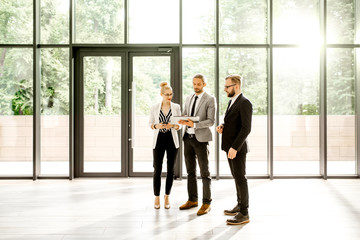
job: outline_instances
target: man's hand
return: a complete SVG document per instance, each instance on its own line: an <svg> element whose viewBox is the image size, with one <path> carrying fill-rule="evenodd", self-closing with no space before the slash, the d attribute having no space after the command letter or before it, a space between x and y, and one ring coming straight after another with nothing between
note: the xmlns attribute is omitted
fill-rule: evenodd
<svg viewBox="0 0 360 240"><path fill-rule="evenodd" d="M220 125L216 127L216 131L220 134L222 134L223 130L224 125L223 127L223 125Z"/></svg>
<svg viewBox="0 0 360 240"><path fill-rule="evenodd" d="M228 154L228 158L230 159L234 159L236 157L237 151L235 149L231 148L230 147Z"/></svg>
<svg viewBox="0 0 360 240"><path fill-rule="evenodd" d="M179 120L178 123L182 125L187 125L184 123L188 122L184 120Z"/></svg>
<svg viewBox="0 0 360 240"><path fill-rule="evenodd" d="M185 120L181 120L177 123L188 126L193 128L194 126L194 122L189 119Z"/></svg>
<svg viewBox="0 0 360 240"><path fill-rule="evenodd" d="M165 128L168 129L172 128L173 126L174 125L169 123L165 125Z"/></svg>

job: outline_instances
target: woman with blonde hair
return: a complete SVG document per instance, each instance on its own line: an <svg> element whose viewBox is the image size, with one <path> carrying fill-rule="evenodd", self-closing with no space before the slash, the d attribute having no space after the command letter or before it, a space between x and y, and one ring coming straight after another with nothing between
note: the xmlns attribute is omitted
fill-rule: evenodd
<svg viewBox="0 0 360 240"><path fill-rule="evenodd" d="M174 167L179 147L179 143L177 131L181 127L177 124L171 124L171 116L181 116L180 106L179 104L173 103L171 101L173 97L173 92L171 86L166 82L162 82L160 85L161 89L160 94L162 98L161 102L156 104L151 107L149 123L150 127L154 130L153 147L153 165L154 169L153 178L153 186L155 198L154 209L160 209L160 196L161 178L163 159L166 150L167 160L167 171L165 191L164 202L164 207L169 210L170 206L169 197L173 183L174 175Z"/></svg>

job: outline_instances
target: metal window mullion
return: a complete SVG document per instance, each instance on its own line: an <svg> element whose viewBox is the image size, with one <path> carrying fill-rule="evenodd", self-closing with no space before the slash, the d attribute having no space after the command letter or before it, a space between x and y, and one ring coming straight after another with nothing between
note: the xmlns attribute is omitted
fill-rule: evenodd
<svg viewBox="0 0 360 240"><path fill-rule="evenodd" d="M219 124L219 115L220 117L219 110L219 106L220 100L219 102L220 97L219 88L219 82L220 78L219 73L220 66L219 65L219 36L220 32L219 27L219 0L216 0L216 4L215 8L216 12L215 21L216 21L215 32L216 34L215 39L216 43L215 56L215 91L216 103L218 107L216 109L216 116L215 123L217 127ZM215 134L215 157L216 167L215 165L216 173L216 179L219 180L220 174L220 151L219 146L220 138L219 134Z"/></svg>
<svg viewBox="0 0 360 240"><path fill-rule="evenodd" d="M69 8L69 180L72 180L74 177L74 72L73 74L74 68L74 54L72 49L73 39L75 28L74 19L75 11L74 4L74 0L68 0L70 1Z"/></svg>
<svg viewBox="0 0 360 240"><path fill-rule="evenodd" d="M172 84L174 90L175 88L175 95L176 93L174 100L177 102L181 103L182 99L182 95L180 94L182 91L182 87L181 72L178 66L181 66L181 61L180 63L181 58L179 56L180 53L178 48L174 48L171 54L171 66ZM183 154L179 154L177 159L176 162L175 176L178 178L182 179L182 161L178 159L180 159L182 155ZM181 134L178 134L179 141L180 144L181 142L182 138ZM179 148L180 152L182 152L182 148L181 143Z"/></svg>
<svg viewBox="0 0 360 240"><path fill-rule="evenodd" d="M129 12L128 0L124 0L124 43L125 45L128 44L128 40L129 34L128 32L129 28L128 18Z"/></svg>
<svg viewBox="0 0 360 240"><path fill-rule="evenodd" d="M325 44L325 47L328 48L359 48L360 46L360 44Z"/></svg>
<svg viewBox="0 0 360 240"><path fill-rule="evenodd" d="M268 169L268 174L270 179L273 180L274 174L273 165L274 167L273 148L273 0L268 0L268 20L269 18L268 25L268 41L269 45L268 54L268 59L267 63L268 67L268 108L267 119L268 123L267 126L268 130L267 139Z"/></svg>
<svg viewBox="0 0 360 240"><path fill-rule="evenodd" d="M128 126L126 135L127 135L128 140L133 138L132 132L132 128L136 127L137 126L133 126L133 118L132 120L133 112L132 114L133 108L133 103L134 105L133 98L134 91L133 86L133 59L134 53L129 52L127 53L128 59L127 64L128 81L127 79L128 87L127 99L128 101L128 113L127 122ZM128 141L127 140L128 152L128 163L127 176L131 177L132 176L134 175L134 157L132 145L132 142Z"/></svg>
<svg viewBox="0 0 360 240"><path fill-rule="evenodd" d="M70 27L69 31L69 44L71 45L75 43L76 43L76 0L69 0L70 2L70 19L69 23Z"/></svg>
<svg viewBox="0 0 360 240"><path fill-rule="evenodd" d="M359 50L355 49L354 53L355 57L355 110L355 162L355 173L359 178L360 176L360 122L360 95L359 97L360 91L360 67ZM359 33L360 35L360 1L355 1L355 43L359 42L360 38ZM353 47L359 47L358 43Z"/></svg>
<svg viewBox="0 0 360 240"><path fill-rule="evenodd" d="M0 48L32 48L33 46L33 44L0 44Z"/></svg>
<svg viewBox="0 0 360 240"><path fill-rule="evenodd" d="M41 151L40 146L41 142L40 141L40 132L41 128L40 123L40 89L40 75L41 71L40 60L40 48L37 47L40 42L40 0L33 0L33 61L33 180L36 180L40 174L40 161L41 157L40 155Z"/></svg>
<svg viewBox="0 0 360 240"><path fill-rule="evenodd" d="M178 58L179 62L178 65L179 69L179 89L175 90L177 95L179 95L179 102L181 106L182 104L182 99L183 101L182 94L182 86L183 82L182 75L182 54L183 46L182 41L183 35L182 26L183 16L182 18L183 12L183 1L179 0L179 50L178 54L179 54ZM183 155L184 154L179 154L179 158L177 172L180 180L184 179L183 178L183 163L184 159ZM182 153L183 152L182 135L183 134L179 134L180 145L179 149L180 153Z"/></svg>
<svg viewBox="0 0 360 240"><path fill-rule="evenodd" d="M38 44L38 48L69 48L69 44Z"/></svg>
<svg viewBox="0 0 360 240"><path fill-rule="evenodd" d="M130 95L129 88L130 90L129 73L129 55L128 51L124 51L123 59L121 64L123 69L121 73L122 77L121 104L121 127L122 125L121 134L122 136L120 141L126 144L122 144L121 153L122 158L123 158L121 162L122 166L121 171L125 177L129 177L129 164L130 158L129 151L130 153L130 148L128 140L130 138L129 133L130 128L129 125L130 124L129 119L128 109L131 109L127 99L130 99Z"/></svg>
<svg viewBox="0 0 360 240"><path fill-rule="evenodd" d="M319 117L320 137L319 139L320 143L320 147L319 151L320 157L320 175L324 178L322 179L327 179L327 102L326 104L327 96L327 92L326 65L326 51L327 49L325 45L326 41L326 0L320 0L320 32L323 37L322 44L320 50L320 85L319 83L320 91L320 119Z"/></svg>

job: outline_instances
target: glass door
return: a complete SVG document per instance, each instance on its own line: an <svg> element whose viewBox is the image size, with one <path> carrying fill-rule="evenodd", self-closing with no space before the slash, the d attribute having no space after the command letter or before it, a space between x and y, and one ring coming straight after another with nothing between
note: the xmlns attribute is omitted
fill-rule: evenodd
<svg viewBox="0 0 360 240"><path fill-rule="evenodd" d="M89 56L84 58L84 140L84 173L95 172L121 172L121 60L121 56L111 57L101 57Z"/></svg>
<svg viewBox="0 0 360 240"><path fill-rule="evenodd" d="M166 81L174 87L174 102L180 103L179 91L181 93L180 84L173 86L174 81L179 71L175 71L175 66L178 62L175 56L178 50L173 51L172 48L149 48L95 49L87 48L77 50L75 63L74 100L74 137L75 177L99 177L136 176L151 176L153 171L153 155L152 151L153 133L148 124L151 105L161 102L160 89L160 83ZM167 170L165 161L163 169ZM179 168L175 173L180 172Z"/></svg>
<svg viewBox="0 0 360 240"><path fill-rule="evenodd" d="M123 135L122 126L124 122L123 104L124 90L124 83L125 55L123 52L110 51L100 52L84 50L80 52L79 61L80 75L78 76L80 81L75 81L75 133L76 131L75 140L75 174L78 176L124 176L125 172L124 159L121 154L124 152Z"/></svg>
<svg viewBox="0 0 360 240"><path fill-rule="evenodd" d="M128 140L131 142L130 147L130 176L147 176L152 174L153 170L153 131L149 126L149 118L151 106L157 103L161 102L160 89L160 83L165 81L171 84L172 80L172 57L171 53L155 53L130 53L130 60L131 104L131 138ZM164 160L163 170L166 170L166 160Z"/></svg>

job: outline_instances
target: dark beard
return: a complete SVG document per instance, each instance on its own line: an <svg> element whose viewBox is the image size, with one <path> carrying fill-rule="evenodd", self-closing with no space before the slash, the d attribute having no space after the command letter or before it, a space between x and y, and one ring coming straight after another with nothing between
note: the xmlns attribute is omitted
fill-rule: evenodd
<svg viewBox="0 0 360 240"><path fill-rule="evenodd" d="M228 93L228 97L232 98L235 94L234 88L232 91Z"/></svg>

